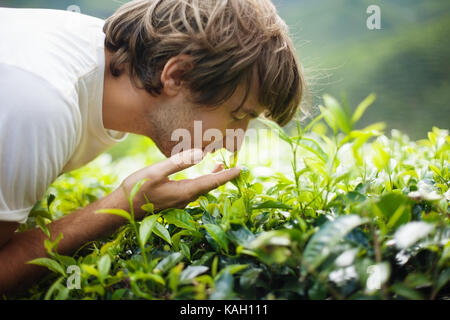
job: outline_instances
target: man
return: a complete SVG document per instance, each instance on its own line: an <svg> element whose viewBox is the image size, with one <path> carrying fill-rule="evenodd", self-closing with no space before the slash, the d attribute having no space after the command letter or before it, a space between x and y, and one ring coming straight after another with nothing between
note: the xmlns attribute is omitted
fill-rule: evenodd
<svg viewBox="0 0 450 320"><path fill-rule="evenodd" d="M52 237L64 234L57 251L69 255L85 243L110 234L126 221L117 216L93 214L100 208L129 208L123 192L143 178L149 178L134 201L138 219L145 213L139 211L146 195L158 210L175 207L182 208L199 196L237 177L240 169L223 170L220 166L212 174L190 180L170 181L167 177L200 161L207 146L203 140L196 148L172 155L176 141L171 141L172 132L181 128L193 133L194 121L201 121L203 130L214 129L223 133L223 142L228 140L227 129L246 130L249 120L263 113L284 126L295 114L301 101L304 84L298 61L286 27L269 0L141 0L127 3L106 21L76 13L52 10L0 8L0 292L7 292L32 282L44 273L43 268L26 264L30 260L47 255L43 244L45 236L39 229L15 233L20 223L24 223L32 206L44 195L47 188L60 174L83 166L109 147L125 139L128 133L149 136L169 159L138 171L123 181L120 188L96 202L49 224Z"/></svg>

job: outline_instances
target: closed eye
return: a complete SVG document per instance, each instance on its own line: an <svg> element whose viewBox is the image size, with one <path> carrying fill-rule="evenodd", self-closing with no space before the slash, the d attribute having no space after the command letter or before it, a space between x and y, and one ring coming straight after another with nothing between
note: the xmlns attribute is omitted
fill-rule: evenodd
<svg viewBox="0 0 450 320"><path fill-rule="evenodd" d="M239 107L231 113L233 118L233 119L237 121L245 119L249 115L251 119L255 119L259 117L260 115L256 112L252 110L246 110L243 108Z"/></svg>
<svg viewBox="0 0 450 320"><path fill-rule="evenodd" d="M249 113L249 114L252 119L255 119L259 117L260 116L256 113L253 112Z"/></svg>
<svg viewBox="0 0 450 320"><path fill-rule="evenodd" d="M246 114L241 114L237 116L233 115L232 116L233 119L237 121L239 121L245 119L245 117L248 115Z"/></svg>
<svg viewBox="0 0 450 320"><path fill-rule="evenodd" d="M243 120L247 115L247 113L241 108L239 108L237 109L231 113L232 116L234 120L238 120L236 121Z"/></svg>

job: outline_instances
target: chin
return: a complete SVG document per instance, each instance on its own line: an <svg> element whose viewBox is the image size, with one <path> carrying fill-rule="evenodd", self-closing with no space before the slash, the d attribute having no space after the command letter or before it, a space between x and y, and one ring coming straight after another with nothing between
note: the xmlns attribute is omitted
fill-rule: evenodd
<svg viewBox="0 0 450 320"><path fill-rule="evenodd" d="M167 145L159 143L159 141L157 141L153 140L156 146L161 153L167 158L169 158L171 155L171 149Z"/></svg>
<svg viewBox="0 0 450 320"><path fill-rule="evenodd" d="M171 149L169 148L159 148L159 149L163 155L167 158L170 158L172 156Z"/></svg>
<svg viewBox="0 0 450 320"><path fill-rule="evenodd" d="M157 146L161 153L167 158L169 158L174 155L172 152L173 148L177 145L175 144L166 143L161 145L157 144Z"/></svg>

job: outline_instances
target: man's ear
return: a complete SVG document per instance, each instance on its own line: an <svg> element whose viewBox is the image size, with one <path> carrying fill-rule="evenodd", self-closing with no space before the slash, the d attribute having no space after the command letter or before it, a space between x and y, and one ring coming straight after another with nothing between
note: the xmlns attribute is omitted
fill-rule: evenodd
<svg viewBox="0 0 450 320"><path fill-rule="evenodd" d="M193 66L190 56L185 54L170 58L165 65L162 71L161 76L161 82L163 86L163 92L169 96L173 96L177 95L183 86L182 78L185 73L190 70Z"/></svg>

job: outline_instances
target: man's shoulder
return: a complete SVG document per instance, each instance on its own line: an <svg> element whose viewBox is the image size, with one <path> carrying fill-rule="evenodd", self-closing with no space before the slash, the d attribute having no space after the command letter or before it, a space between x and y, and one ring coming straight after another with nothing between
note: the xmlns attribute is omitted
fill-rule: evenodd
<svg viewBox="0 0 450 320"><path fill-rule="evenodd" d="M0 154L6 158L0 161L9 162L8 166L12 167L11 160L16 159L13 164L23 166L32 165L35 171L39 171L36 165L36 161L44 162L48 170L52 172L52 176L59 173L74 151L81 136L82 128L81 120L78 108L71 105L60 92L44 79L26 70L21 69L16 66L12 66L0 63Z"/></svg>
<svg viewBox="0 0 450 320"><path fill-rule="evenodd" d="M0 9L0 59L0 63L13 65L35 74L49 82L62 94L68 99L76 99L76 86L80 78L96 69L100 63L99 54L103 48L104 36L102 29L103 20L78 13L61 10L41 9Z"/></svg>
<svg viewBox="0 0 450 320"><path fill-rule="evenodd" d="M19 67L0 63L0 102L1 100L0 109L2 116L12 123L32 123L38 121L50 125L55 122L66 124L71 124L73 130L77 130L76 125L79 121L79 110L74 106L72 102L44 78L29 71L22 69Z"/></svg>

